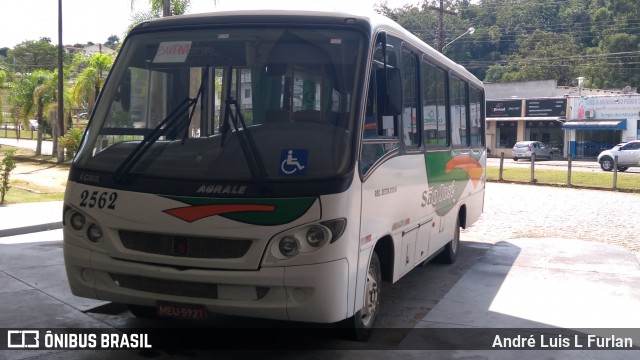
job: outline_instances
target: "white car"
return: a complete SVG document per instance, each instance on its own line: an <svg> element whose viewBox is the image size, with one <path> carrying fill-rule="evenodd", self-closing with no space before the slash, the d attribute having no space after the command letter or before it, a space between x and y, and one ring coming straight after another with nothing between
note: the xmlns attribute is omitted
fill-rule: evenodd
<svg viewBox="0 0 640 360"><path fill-rule="evenodd" d="M614 161L616 155L618 158L618 171L625 171L630 167L640 167L640 140L636 140L625 143L619 144L608 150L604 150L598 155L597 159L603 171L612 171L614 168Z"/></svg>

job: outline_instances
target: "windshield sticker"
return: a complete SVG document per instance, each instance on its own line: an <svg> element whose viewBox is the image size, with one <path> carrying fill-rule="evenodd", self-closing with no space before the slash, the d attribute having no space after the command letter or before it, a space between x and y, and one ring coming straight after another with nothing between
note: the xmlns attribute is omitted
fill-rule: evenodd
<svg viewBox="0 0 640 360"><path fill-rule="evenodd" d="M159 46L155 57L153 61L155 63L183 63L185 62L190 50L192 42L190 41L175 41L173 42L162 42Z"/></svg>
<svg viewBox="0 0 640 360"><path fill-rule="evenodd" d="M286 149L281 151L280 165L280 174L285 176L300 175L304 175L307 169L308 149Z"/></svg>

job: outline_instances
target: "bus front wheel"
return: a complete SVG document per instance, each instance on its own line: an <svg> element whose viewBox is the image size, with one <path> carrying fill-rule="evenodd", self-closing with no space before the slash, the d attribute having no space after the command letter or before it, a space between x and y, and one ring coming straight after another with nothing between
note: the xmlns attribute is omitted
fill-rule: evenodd
<svg viewBox="0 0 640 360"><path fill-rule="evenodd" d="M159 318L159 314L158 316L156 310L154 307L137 305L129 304L131 305L128 305L129 310L136 318L145 319L155 319Z"/></svg>
<svg viewBox="0 0 640 360"><path fill-rule="evenodd" d="M437 260L443 263L449 264L453 264L457 258L460 242L460 219L457 217L456 221L453 238L445 247L443 251L438 255Z"/></svg>
<svg viewBox="0 0 640 360"><path fill-rule="evenodd" d="M374 251L368 267L365 281L364 298L362 309L358 311L352 317L345 320L344 325L349 331L350 337L358 341L364 341L368 340L372 333L379 310L379 306L381 286L381 266L376 252Z"/></svg>

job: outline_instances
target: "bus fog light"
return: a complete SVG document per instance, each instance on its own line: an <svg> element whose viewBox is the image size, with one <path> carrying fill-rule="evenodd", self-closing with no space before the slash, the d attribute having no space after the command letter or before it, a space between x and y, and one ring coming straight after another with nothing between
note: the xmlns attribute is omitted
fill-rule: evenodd
<svg viewBox="0 0 640 360"><path fill-rule="evenodd" d="M103 237L103 233L100 227L101 226L99 226L95 224L91 224L88 228L87 233L89 240L95 243L99 242L102 238Z"/></svg>
<svg viewBox="0 0 640 360"><path fill-rule="evenodd" d="M290 236L287 236L282 238L279 242L279 249L282 254L288 257L290 257L294 256L298 253L299 249L298 247L298 243L296 239Z"/></svg>
<svg viewBox="0 0 640 360"><path fill-rule="evenodd" d="M307 292L305 289L301 288L294 288L292 292L291 293L291 299L297 303L304 303L307 299Z"/></svg>
<svg viewBox="0 0 640 360"><path fill-rule="evenodd" d="M317 247L324 243L325 239L326 239L325 232L322 228L316 226L312 226L307 232L306 235L306 239L310 246Z"/></svg>
<svg viewBox="0 0 640 360"><path fill-rule="evenodd" d="M83 268L80 273L82 280L84 280L86 282L91 282L93 278L92 270L85 268Z"/></svg>
<svg viewBox="0 0 640 360"><path fill-rule="evenodd" d="M70 222L71 227L75 229L76 230L82 230L86 223L86 218L81 213L75 212L71 215Z"/></svg>

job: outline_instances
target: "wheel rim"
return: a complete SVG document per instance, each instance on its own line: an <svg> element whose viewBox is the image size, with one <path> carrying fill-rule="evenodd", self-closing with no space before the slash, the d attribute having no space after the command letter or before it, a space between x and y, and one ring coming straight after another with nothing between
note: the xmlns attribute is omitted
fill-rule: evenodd
<svg viewBox="0 0 640 360"><path fill-rule="evenodd" d="M366 289L365 293L364 306L362 310L362 322L364 327L367 328L371 326L375 317L378 307L378 297L379 291L378 276L377 271L373 267L369 267L367 274L366 281Z"/></svg>
<svg viewBox="0 0 640 360"><path fill-rule="evenodd" d="M610 160L608 159L606 159L602 161L602 168L606 170L608 170L612 169L613 166Z"/></svg>

